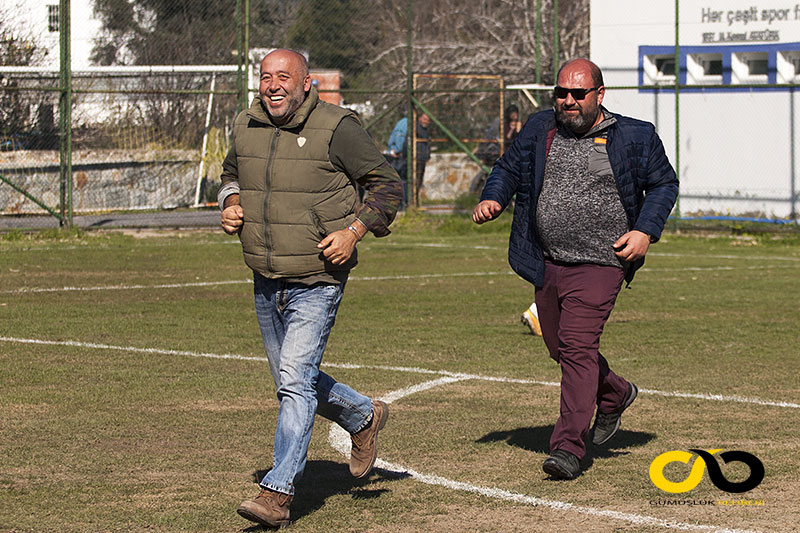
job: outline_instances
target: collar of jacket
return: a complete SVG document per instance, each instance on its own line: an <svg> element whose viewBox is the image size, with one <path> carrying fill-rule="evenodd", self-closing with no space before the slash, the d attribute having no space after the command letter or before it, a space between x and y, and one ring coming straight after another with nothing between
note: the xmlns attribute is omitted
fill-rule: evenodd
<svg viewBox="0 0 800 533"><path fill-rule="evenodd" d="M247 115L255 120L280 129L293 129L303 124L317 104L319 100L318 91L316 87L312 86L306 98L296 112L291 116L287 122L279 126L274 123L264 107L259 96L255 97L247 111Z"/></svg>
<svg viewBox="0 0 800 533"><path fill-rule="evenodd" d="M600 109L603 114L603 118L601 122L591 128L585 134L577 135L572 131L556 120L556 127L560 127L564 133L573 138L578 139L582 139L597 136L598 132L608 129L617 122L616 116L601 105Z"/></svg>

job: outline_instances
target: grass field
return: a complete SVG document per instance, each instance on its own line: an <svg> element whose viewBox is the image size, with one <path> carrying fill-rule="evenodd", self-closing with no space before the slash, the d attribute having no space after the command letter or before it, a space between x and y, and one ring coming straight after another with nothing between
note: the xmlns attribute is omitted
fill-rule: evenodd
<svg viewBox="0 0 800 533"><path fill-rule="evenodd" d="M294 531L410 532L493 531L796 531L800 483L800 373L797 368L800 339L800 239L795 235L749 238L667 234L652 250L630 290L622 291L601 345L613 368L643 389L639 399L623 417L622 431L606 447L589 447L583 475L571 482L549 481L541 469L558 409L558 366L548 358L542 339L529 335L518 319L532 298L532 287L511 273L506 260L508 219L475 229L457 218L446 219L435 232L408 216L387 239L367 238L359 247L361 263L353 273L324 359L326 371L365 393L391 401L389 422L381 434L379 467L366 481L350 479L340 433L320 418L315 426L307 471L292 508ZM257 494L254 473L269 468L277 404L255 321L249 277L236 241L215 231L0 236L0 531L258 531L234 512L238 503ZM767 472L761 485L743 494L721 492L706 475L690 493L669 494L652 485L648 465L663 452L693 448L747 451L761 459ZM727 479L741 481L750 473L741 463L720 464ZM688 476L687 466L671 462L664 475L677 482Z"/></svg>

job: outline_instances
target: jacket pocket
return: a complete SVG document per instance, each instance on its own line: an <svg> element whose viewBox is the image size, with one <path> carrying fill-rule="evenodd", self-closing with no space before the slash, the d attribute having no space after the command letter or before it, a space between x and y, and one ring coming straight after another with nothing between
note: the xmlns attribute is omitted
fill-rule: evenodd
<svg viewBox="0 0 800 533"><path fill-rule="evenodd" d="M613 173L605 144L597 143L593 145L589 154L588 167L590 174L597 176L605 176L612 175Z"/></svg>

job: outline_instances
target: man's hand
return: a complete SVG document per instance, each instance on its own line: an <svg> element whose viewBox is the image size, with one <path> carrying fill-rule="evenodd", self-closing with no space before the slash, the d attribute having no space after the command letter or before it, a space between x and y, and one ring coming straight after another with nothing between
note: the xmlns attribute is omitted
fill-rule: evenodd
<svg viewBox="0 0 800 533"><path fill-rule="evenodd" d="M235 204L227 207L222 211L221 218L221 225L223 229L227 234L232 235L240 232L243 225L243 210L239 204Z"/></svg>
<svg viewBox="0 0 800 533"><path fill-rule="evenodd" d="M352 254L359 239L352 230L344 229L332 233L325 237L316 247L323 249L323 255L327 260L336 265L342 264L348 261Z"/></svg>
<svg viewBox="0 0 800 533"><path fill-rule="evenodd" d="M475 223L480 224L491 220L498 216L502 212L502 208L498 202L491 200L485 200L476 205L473 212L472 218Z"/></svg>
<svg viewBox="0 0 800 533"><path fill-rule="evenodd" d="M634 230L624 234L612 245L615 250L616 257L629 262L643 258L648 250L650 242L650 236L642 231Z"/></svg>

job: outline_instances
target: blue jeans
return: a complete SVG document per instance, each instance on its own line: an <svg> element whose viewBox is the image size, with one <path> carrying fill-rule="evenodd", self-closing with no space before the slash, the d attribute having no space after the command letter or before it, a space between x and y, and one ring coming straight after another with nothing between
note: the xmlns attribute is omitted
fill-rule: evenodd
<svg viewBox="0 0 800 533"><path fill-rule="evenodd" d="M368 425L372 415L372 403L371 399L338 382L320 370L323 353L343 294L344 285L322 285L308 286L267 279L256 273L254 279L255 309L272 375L277 389L277 395L280 405L273 452L273 467L260 482L261 487L293 495L295 483L303 472L316 413L338 424L350 433L356 433Z"/></svg>

